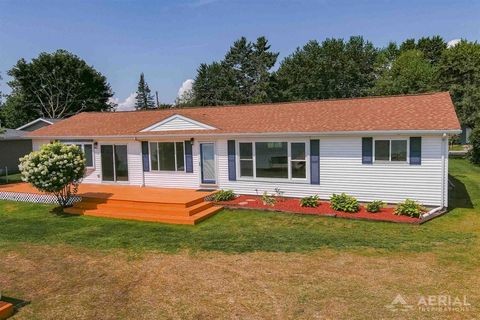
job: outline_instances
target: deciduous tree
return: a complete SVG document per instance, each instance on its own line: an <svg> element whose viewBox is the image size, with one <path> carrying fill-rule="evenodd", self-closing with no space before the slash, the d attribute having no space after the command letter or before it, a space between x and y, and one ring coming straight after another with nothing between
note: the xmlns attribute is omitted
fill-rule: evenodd
<svg viewBox="0 0 480 320"><path fill-rule="evenodd" d="M12 88L12 92L7 99L7 106L10 100L14 98L17 108L25 109L21 111L30 121L40 116L51 118L61 118L68 117L83 111L110 111L112 106L108 101L113 94L109 84L104 76L77 56L65 50L58 50L53 53L41 53L38 57L29 62L21 58L8 73L13 78L8 84ZM21 99L23 104L16 104Z"/></svg>

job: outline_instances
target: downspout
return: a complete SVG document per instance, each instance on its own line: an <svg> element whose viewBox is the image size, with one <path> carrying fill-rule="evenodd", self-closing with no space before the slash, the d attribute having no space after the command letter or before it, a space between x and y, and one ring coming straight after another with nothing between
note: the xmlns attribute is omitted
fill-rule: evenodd
<svg viewBox="0 0 480 320"><path fill-rule="evenodd" d="M442 188L441 203L441 207L445 207L445 184L446 174L445 176L446 164L445 166L446 158L445 154L446 148L445 144L447 141L448 137L446 133L444 133L442 137Z"/></svg>

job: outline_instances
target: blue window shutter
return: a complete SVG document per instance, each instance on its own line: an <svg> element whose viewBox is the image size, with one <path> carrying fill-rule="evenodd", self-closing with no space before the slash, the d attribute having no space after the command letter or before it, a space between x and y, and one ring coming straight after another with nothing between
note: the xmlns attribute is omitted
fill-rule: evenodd
<svg viewBox="0 0 480 320"><path fill-rule="evenodd" d="M366 137L362 138L362 163L365 164L372 164L373 162L373 138L369 137Z"/></svg>
<svg viewBox="0 0 480 320"><path fill-rule="evenodd" d="M320 184L320 167L319 163L320 159L320 153L319 155L320 149L320 141L318 140L310 140L310 176L311 184Z"/></svg>
<svg viewBox="0 0 480 320"><path fill-rule="evenodd" d="M185 168L187 173L192 173L193 171L193 162L192 149L192 145L191 141L187 140L185 142Z"/></svg>
<svg viewBox="0 0 480 320"><path fill-rule="evenodd" d="M142 148L142 157L143 167L143 171L146 172L150 171L149 164L149 150L148 143L147 141L143 141L141 142Z"/></svg>
<svg viewBox="0 0 480 320"><path fill-rule="evenodd" d="M236 163L235 144L235 140L228 140L228 176L230 181L235 181L236 179Z"/></svg>
<svg viewBox="0 0 480 320"><path fill-rule="evenodd" d="M421 150L422 138L420 137L410 137L410 165L421 165Z"/></svg>

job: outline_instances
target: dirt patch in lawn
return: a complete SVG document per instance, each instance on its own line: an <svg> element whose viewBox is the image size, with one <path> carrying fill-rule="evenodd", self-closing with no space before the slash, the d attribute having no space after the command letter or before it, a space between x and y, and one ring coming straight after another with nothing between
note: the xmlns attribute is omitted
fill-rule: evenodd
<svg viewBox="0 0 480 320"><path fill-rule="evenodd" d="M393 254L374 251L357 253L322 250L308 254L292 253L254 253L244 254L200 253L193 254L185 252L177 254L137 253L121 251L108 253L65 246L29 246L0 250L0 287L4 295L31 302L19 310L14 319L116 319L120 318L139 319L171 318L176 319L202 319L223 318L246 319L294 319L411 318L460 319L473 317L480 308L479 292L480 276L477 272L463 270L456 265L445 266L438 262L434 254ZM421 295L440 295L465 296L475 310L431 312L415 310L395 313L386 307L399 293L413 306Z"/></svg>

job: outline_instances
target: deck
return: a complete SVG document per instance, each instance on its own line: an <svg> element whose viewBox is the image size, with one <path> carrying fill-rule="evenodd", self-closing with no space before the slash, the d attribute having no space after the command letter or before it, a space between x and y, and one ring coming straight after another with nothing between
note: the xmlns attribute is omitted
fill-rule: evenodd
<svg viewBox="0 0 480 320"><path fill-rule="evenodd" d="M77 195L79 201L74 202L72 207L66 208L64 212L72 214L124 219L170 223L175 224L195 224L209 217L223 208L219 206L214 206L212 202L205 200L216 192L212 191L200 191L189 189L174 189L132 186L110 185L80 184ZM15 184L0 185L0 194L7 195L14 195L21 201L46 202L33 200L38 199L44 199L48 196L26 183L13 183Z"/></svg>

